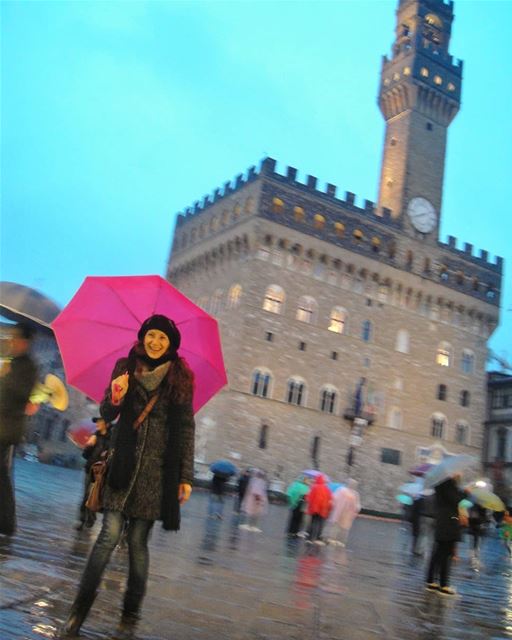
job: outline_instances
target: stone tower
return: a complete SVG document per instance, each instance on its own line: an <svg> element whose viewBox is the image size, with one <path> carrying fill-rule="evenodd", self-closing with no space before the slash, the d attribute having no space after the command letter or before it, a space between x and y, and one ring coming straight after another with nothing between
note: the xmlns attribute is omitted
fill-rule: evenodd
<svg viewBox="0 0 512 640"><path fill-rule="evenodd" d="M440 0L400 0L397 12L396 32L391 58L383 57L378 103L386 122L386 128L379 191L378 204L391 210L393 218L404 217L404 231L431 244L437 241L442 200L447 128L459 110L462 78L462 62L453 60L449 52L449 46L453 17L453 3Z"/></svg>
<svg viewBox="0 0 512 640"><path fill-rule="evenodd" d="M453 63L447 52L453 5L434 0L400 1L393 59L384 62L380 103L387 122L380 204L358 200L352 192L339 193L335 184L320 185L312 174L301 178L294 167L279 168L270 157L178 215L167 279L219 320L229 384L197 414L196 460L198 472L216 458L230 457L240 465L265 468L271 477L288 482L303 468L319 467L334 479L345 479L347 470L358 479L365 508L394 511L396 488L407 479L407 469L420 460L443 451L481 454L486 392L486 342L498 324L503 261L449 237L446 243L437 239L447 127L459 108L461 66ZM354 391L364 377L363 413L371 416L366 425L354 433ZM392 168L392 189L386 191L386 180Z"/></svg>

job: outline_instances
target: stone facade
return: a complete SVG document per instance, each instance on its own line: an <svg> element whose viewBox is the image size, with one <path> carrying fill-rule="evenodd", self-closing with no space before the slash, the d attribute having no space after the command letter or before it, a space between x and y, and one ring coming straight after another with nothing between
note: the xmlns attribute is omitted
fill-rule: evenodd
<svg viewBox="0 0 512 640"><path fill-rule="evenodd" d="M507 505L512 506L512 495L509 490L512 485L512 375L498 372L488 372L487 414L484 452L483 456L485 472L491 479L497 492L505 501Z"/></svg>
<svg viewBox="0 0 512 640"><path fill-rule="evenodd" d="M348 192L340 199L333 184L319 190L314 175L299 181L294 167L278 172L275 161L266 157L258 170L253 167L178 217L167 277L174 285L219 319L229 383L197 416L197 459L199 465L230 455L239 465L264 467L271 477L288 482L303 468L317 466L336 480L349 474L359 479L364 508L394 511L397 486L407 478L406 470L425 455L425 449L441 443L448 451L481 455L485 414L486 342L499 321L502 259L491 262L485 250L475 256L469 243L459 250L455 237L440 243L437 223L431 233L417 233L404 211L408 197L426 196L438 209L441 203L442 175L445 146L446 118L442 135L435 132L426 142L424 103L407 103L412 114L402 119L407 143L392 162L402 167L400 192L394 212L383 202L357 206L354 194ZM356 382L366 377L365 408L375 420L355 439L350 413ZM453 5L434 0L400 3L398 12L414 10L418 26L438 4L442 13ZM397 139L396 115L383 111L388 122L386 140ZM425 53L415 41L407 54L415 65ZM425 165L418 161L427 143L434 146ZM435 62L454 66L446 51Z"/></svg>

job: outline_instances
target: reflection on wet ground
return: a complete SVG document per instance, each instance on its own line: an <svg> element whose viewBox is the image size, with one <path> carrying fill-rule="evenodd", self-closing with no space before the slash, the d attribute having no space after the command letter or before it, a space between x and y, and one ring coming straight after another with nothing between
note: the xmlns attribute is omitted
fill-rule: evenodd
<svg viewBox="0 0 512 640"><path fill-rule="evenodd" d="M378 637L387 640L497 640L512 638L512 562L496 537L489 535L484 541L480 571L471 569L467 542L460 543L452 581L460 593L455 599L424 591L425 558L410 557L408 531L398 523L360 517L354 525L348 548L310 545L299 539L285 538L287 509L273 504L261 525L262 533L240 529L241 520L228 497L221 518L208 517L208 494L197 491L183 511L182 532L173 535L156 526L151 537L151 571L142 619L135 637L147 640L243 640L247 639L288 640L371 640ZM100 526L78 533L73 528L82 485L80 472L16 460L19 532L11 539L0 536L0 639L52 638L70 605L83 564ZM122 546L115 551L96 604L83 629L83 638L113 638L126 576L127 550Z"/></svg>

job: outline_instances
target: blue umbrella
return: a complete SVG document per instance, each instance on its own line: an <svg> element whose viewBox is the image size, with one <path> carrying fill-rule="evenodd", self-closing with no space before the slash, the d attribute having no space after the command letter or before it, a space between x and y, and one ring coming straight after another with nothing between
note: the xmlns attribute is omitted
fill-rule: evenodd
<svg viewBox="0 0 512 640"><path fill-rule="evenodd" d="M334 482L328 482L327 485L333 494L337 489L338 489L345 486L344 483Z"/></svg>
<svg viewBox="0 0 512 640"><path fill-rule="evenodd" d="M238 473L238 469L234 464L227 460L220 460L213 462L210 466L210 470L215 474L229 476L235 475Z"/></svg>

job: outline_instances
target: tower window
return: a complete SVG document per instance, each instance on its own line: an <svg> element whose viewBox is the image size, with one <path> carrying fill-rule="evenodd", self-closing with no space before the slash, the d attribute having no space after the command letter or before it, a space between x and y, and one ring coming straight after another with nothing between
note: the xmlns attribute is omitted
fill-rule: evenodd
<svg viewBox="0 0 512 640"><path fill-rule="evenodd" d="M314 228L319 230L324 228L325 226L325 217L320 214L315 214L314 217Z"/></svg>
<svg viewBox="0 0 512 640"><path fill-rule="evenodd" d="M272 213L277 214L279 214L283 212L284 206L284 202L280 198L274 197L272 201Z"/></svg>
<svg viewBox="0 0 512 640"><path fill-rule="evenodd" d="M442 401L446 401L447 397L447 388L445 384L440 384L438 387L437 395L437 399Z"/></svg>
<svg viewBox="0 0 512 640"><path fill-rule="evenodd" d="M266 340L267 341L272 342L274 334L271 332L266 332L265 336Z"/></svg>
<svg viewBox="0 0 512 640"><path fill-rule="evenodd" d="M355 229L353 233L353 237L357 240L359 241L363 239L364 235L362 231L359 229Z"/></svg>
<svg viewBox="0 0 512 640"><path fill-rule="evenodd" d="M462 390L460 396L460 405L464 407L469 407L470 403L470 392L467 390Z"/></svg>
<svg viewBox="0 0 512 640"><path fill-rule="evenodd" d="M313 439L311 451L311 456L313 464L313 466L317 468L319 466L318 459L320 444L320 437L316 435Z"/></svg>
<svg viewBox="0 0 512 640"><path fill-rule="evenodd" d="M462 373L467 374L472 374L474 370L474 353L468 349L464 349L462 353L461 365L461 369Z"/></svg>
<svg viewBox="0 0 512 640"><path fill-rule="evenodd" d="M442 366L449 367L451 363L451 348L450 344L446 342L443 342L438 346L436 358L436 363Z"/></svg>
<svg viewBox="0 0 512 640"><path fill-rule="evenodd" d="M425 23L431 26L434 26L440 29L444 26L441 20L437 15L430 13L425 16Z"/></svg>
<svg viewBox="0 0 512 640"><path fill-rule="evenodd" d="M334 228L336 235L340 238L344 236L345 229L345 225L344 224L339 222L335 222L334 224Z"/></svg>
<svg viewBox="0 0 512 640"><path fill-rule="evenodd" d="M403 74L404 76L408 76L411 75L411 68L409 66L405 66L403 70Z"/></svg>
<svg viewBox="0 0 512 640"><path fill-rule="evenodd" d="M399 73L394 73L393 75L393 79L394 81L398 81L400 78L400 77Z"/></svg>
<svg viewBox="0 0 512 640"><path fill-rule="evenodd" d="M451 92L455 91L455 85L451 82L449 82L447 86L448 90L449 91Z"/></svg>
<svg viewBox="0 0 512 640"><path fill-rule="evenodd" d="M443 81L441 76L437 75L435 75L433 79L435 84L439 86L443 84L442 83Z"/></svg>
<svg viewBox="0 0 512 640"><path fill-rule="evenodd" d="M467 445L469 440L469 428L467 424L463 422L458 422L456 425L455 440L458 444Z"/></svg>
<svg viewBox="0 0 512 640"><path fill-rule="evenodd" d="M433 130L433 126L432 123L428 122L426 125L426 129L429 131L432 131Z"/></svg>
<svg viewBox="0 0 512 640"><path fill-rule="evenodd" d="M428 68L424 67L423 66L420 70L420 75L423 77L428 78L429 76L429 72Z"/></svg>
<svg viewBox="0 0 512 640"><path fill-rule="evenodd" d="M305 218L305 212L303 208L297 206L295 207L294 208L294 217L297 222L303 222Z"/></svg>
<svg viewBox="0 0 512 640"><path fill-rule="evenodd" d="M277 285L271 285L267 290L265 296L263 304L263 309L272 313L280 314L282 312L282 308L284 300L284 292L282 288Z"/></svg>
<svg viewBox="0 0 512 640"><path fill-rule="evenodd" d="M302 341L300 342L299 343L299 350L301 351L305 351L306 349L306 343Z"/></svg>
<svg viewBox="0 0 512 640"><path fill-rule="evenodd" d="M333 414L335 410L336 396L337 396L336 392L333 388L329 387L323 389L321 393L320 402L320 411L328 413Z"/></svg>
<svg viewBox="0 0 512 640"><path fill-rule="evenodd" d="M331 354L331 359L336 360L337 360L338 354L336 351L332 351Z"/></svg>
<svg viewBox="0 0 512 640"><path fill-rule="evenodd" d="M370 321L369 320L365 320L362 324L362 337L363 341L368 342L370 341L372 333L372 325Z"/></svg>
<svg viewBox="0 0 512 640"><path fill-rule="evenodd" d="M390 84L390 78L385 78L384 81L384 85L387 86Z"/></svg>
<svg viewBox="0 0 512 640"><path fill-rule="evenodd" d="M296 315L296 319L302 322L309 323L313 323L315 318L317 309L317 304L313 297L307 296L302 296L299 300Z"/></svg>

